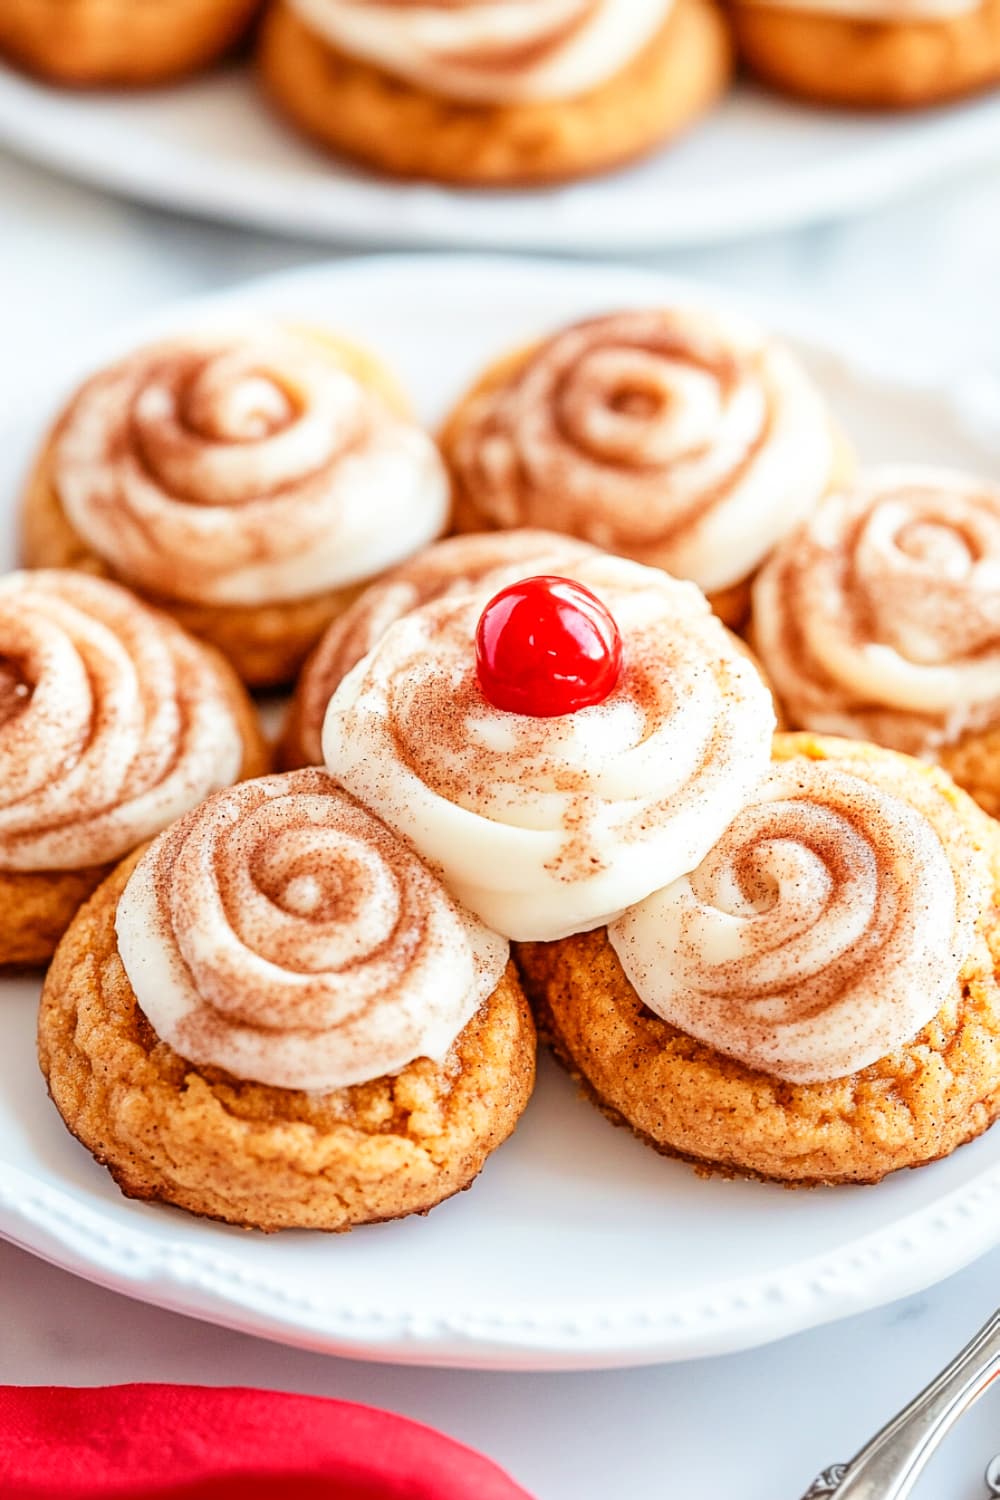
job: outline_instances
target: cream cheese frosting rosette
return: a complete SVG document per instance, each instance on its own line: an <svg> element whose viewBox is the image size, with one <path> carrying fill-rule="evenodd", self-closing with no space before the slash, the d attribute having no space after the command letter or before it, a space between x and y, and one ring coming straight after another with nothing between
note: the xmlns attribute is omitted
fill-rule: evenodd
<svg viewBox="0 0 1000 1500"><path fill-rule="evenodd" d="M572 575L574 564L594 556L593 548L556 533L527 529L504 533L485 533L447 538L420 552L372 585L330 627L309 658L299 680L283 738L282 757L288 767L322 763L321 737L323 720L331 697L347 673L373 648L393 623L415 608L437 598L480 590L487 596L528 573Z"/></svg>
<svg viewBox="0 0 1000 1500"><path fill-rule="evenodd" d="M81 536L130 584L162 596L204 604L264 604L296 599L368 578L435 537L447 518L447 486L434 446L420 429L390 412L384 402L310 341L273 328L245 335L196 335L136 352L85 384L61 419L52 473L68 517Z"/></svg>
<svg viewBox="0 0 1000 1500"><path fill-rule="evenodd" d="M71 924L45 980L39 1015L39 1057L52 1099L70 1130L107 1167L127 1195L159 1201L247 1227L341 1229L426 1211L471 1184L491 1152L509 1135L529 1099L534 1079L536 1034L505 941L457 906L434 875L387 827L318 769L248 781L212 796L115 869Z"/></svg>
<svg viewBox="0 0 1000 1500"><path fill-rule="evenodd" d="M585 93L617 74L644 48L665 23L673 0L417 0L291 0L292 9L326 42L440 96L482 104L502 104L568 98Z"/></svg>
<svg viewBox="0 0 1000 1500"><path fill-rule="evenodd" d="M184 624L216 641L236 663L248 657L247 680L266 682L288 674L262 669L254 657L270 654L293 670L325 626L361 585L435 538L446 526L450 501L447 474L431 437L389 404L400 398L369 357L324 335L257 324L185 335L135 351L95 375L77 391L60 419L31 486L25 516L26 560L33 565L62 561L107 572L176 612Z"/></svg>
<svg viewBox="0 0 1000 1500"><path fill-rule="evenodd" d="M113 583L66 571L43 570L10 574L0 580L0 962L43 962L77 907L99 881L107 867L217 789L264 768L266 754L252 706L232 672L216 654Z"/></svg>
<svg viewBox="0 0 1000 1500"><path fill-rule="evenodd" d="M976 921L993 894L988 865L971 854L950 859L948 826L943 833L923 810L895 793L894 764L860 760L841 764L801 757L778 763L697 869L626 912L608 928L610 942L643 1003L670 1024L749 1066L794 1083L822 1082L858 1072L912 1040L935 1015L953 988L972 945Z"/></svg>
<svg viewBox="0 0 1000 1500"><path fill-rule="evenodd" d="M799 1184L878 1181L889 1172L937 1160L986 1129L1000 1112L1000 828L938 768L873 745L800 733L775 736L773 766L697 866L598 930L552 944L523 944L517 959L544 1032L605 1113L660 1150L722 1171Z"/></svg>
<svg viewBox="0 0 1000 1500"><path fill-rule="evenodd" d="M496 707L480 686L475 643L484 601L480 595L433 601L398 621L340 685L329 707L322 733L328 771L416 847L459 900L495 929L517 939L551 939L597 925L699 861L767 768L774 719L769 691L694 587L622 559L599 555L573 572L618 626L623 663L616 683L603 702L547 718Z"/></svg>
<svg viewBox="0 0 1000 1500"><path fill-rule="evenodd" d="M714 596L743 584L779 540L811 510L829 486L839 459L829 414L811 381L789 350L738 319L687 306L656 310L626 311L585 321L555 334L532 350L490 370L448 421L442 441L455 478L458 526L467 530L545 525L693 581Z"/></svg>
<svg viewBox="0 0 1000 1500"><path fill-rule="evenodd" d="M914 754L940 759L973 794L1000 787L1000 487L965 474L912 466L876 469L851 491L829 497L803 526L786 539L758 577L754 592L752 638L791 725L865 739Z"/></svg>
<svg viewBox="0 0 1000 1500"><path fill-rule="evenodd" d="M231 705L231 685L213 658L169 621L144 607L117 586L81 575L43 571L15 573L0 580L0 871L76 869L119 858L213 791L237 779L244 756L244 742Z"/></svg>
<svg viewBox="0 0 1000 1500"><path fill-rule="evenodd" d="M508 964L508 944L458 907L413 853L319 770L243 783L215 796L163 834L141 859L119 900L116 923L119 953L139 1004L159 1036L194 1063L281 1088L325 1091L340 1089L397 1072L419 1056L441 1060L486 998L494 991Z"/></svg>

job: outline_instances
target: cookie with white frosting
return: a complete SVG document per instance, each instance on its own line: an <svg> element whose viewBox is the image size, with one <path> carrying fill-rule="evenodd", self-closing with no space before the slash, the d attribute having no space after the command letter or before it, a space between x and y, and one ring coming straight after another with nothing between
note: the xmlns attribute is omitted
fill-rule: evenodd
<svg viewBox="0 0 1000 1500"><path fill-rule="evenodd" d="M731 43L723 18L711 0L421 0L278 0L264 16L258 59L262 83L283 113L320 144L393 175L481 185L543 183L604 170L639 156L680 131L717 100L731 77Z"/></svg>
<svg viewBox="0 0 1000 1500"><path fill-rule="evenodd" d="M289 769L323 763L321 739L324 716L332 696L350 670L375 647L391 625L416 608L435 599L472 592L485 594L484 601L500 588L527 575L541 573L570 574L579 562L593 557L596 549L559 534L525 527L509 532L490 532L451 537L429 546L367 588L349 609L331 624L303 667L283 732L279 753L283 765Z"/></svg>
<svg viewBox="0 0 1000 1500"><path fill-rule="evenodd" d="M326 335L262 323L244 323L176 337L135 351L95 374L70 398L39 458L24 502L22 551L28 566L69 566L110 575L175 615L187 628L218 646L253 687L288 682L330 621L353 601L361 587L435 538L447 526L450 506L448 478L433 440L406 414L405 403L389 377L369 355Z"/></svg>
<svg viewBox="0 0 1000 1500"><path fill-rule="evenodd" d="M518 954L522 972L556 1050L605 1112L663 1152L733 1174L804 1184L877 1181L891 1171L935 1160L988 1128L1000 1110L1000 925L1000 828L938 769L872 745L799 734L777 735L773 769L695 869L616 918L607 928L552 945L525 945Z"/></svg>
<svg viewBox="0 0 1000 1500"><path fill-rule="evenodd" d="M0 577L0 964L34 964L46 961L73 914L115 864L213 791L266 769L268 757L254 709L233 671L216 652L114 583L69 571L39 570Z"/></svg>
<svg viewBox="0 0 1000 1500"><path fill-rule="evenodd" d="M575 563L572 580L544 575L510 584L489 601L475 593L435 599L400 618L338 686L327 711L321 740L329 772L414 846L464 905L510 938L550 940L599 925L698 863L767 770L774 719L772 699L752 661L709 609L697 587L624 559L598 553Z"/></svg>
<svg viewBox="0 0 1000 1500"><path fill-rule="evenodd" d="M110 1170L126 1193L250 1227L342 1229L426 1210L471 1183L491 1151L511 1132L530 1095L534 1077L535 1031L504 940L459 906L412 851L321 771L309 770L250 781L211 797L114 872L71 925L47 977L40 1012L39 1051L52 1098L69 1128Z"/></svg>
<svg viewBox="0 0 1000 1500"><path fill-rule="evenodd" d="M1000 814L1000 485L971 475L921 465L876 468L849 491L832 495L780 545L756 581L750 634L790 727L865 739L939 763L992 815Z"/></svg>
<svg viewBox="0 0 1000 1500"><path fill-rule="evenodd" d="M699 306L679 305L665 308L624 310L562 328L532 347L495 362L460 401L443 428L442 447L453 476L457 528L470 531L541 525L698 583L728 625L740 626L749 608L748 583L775 544L807 515L829 489L852 472L852 461L820 393L792 351L745 319Z"/></svg>

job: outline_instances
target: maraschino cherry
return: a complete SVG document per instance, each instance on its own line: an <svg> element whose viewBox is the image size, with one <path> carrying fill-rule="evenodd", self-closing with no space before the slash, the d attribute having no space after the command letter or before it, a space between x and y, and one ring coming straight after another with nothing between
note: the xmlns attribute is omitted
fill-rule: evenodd
<svg viewBox="0 0 1000 1500"><path fill-rule="evenodd" d="M476 637L476 660L479 683L488 701L499 709L535 717L557 717L603 702L614 690L622 670L622 647L619 629L605 605L583 585L561 577L547 575L528 578L503 589L490 600L479 619Z"/></svg>

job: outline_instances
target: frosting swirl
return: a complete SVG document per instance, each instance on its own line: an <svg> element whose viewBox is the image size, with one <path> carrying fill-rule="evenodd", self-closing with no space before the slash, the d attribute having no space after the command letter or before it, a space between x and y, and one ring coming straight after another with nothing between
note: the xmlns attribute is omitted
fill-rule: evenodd
<svg viewBox="0 0 1000 1500"><path fill-rule="evenodd" d="M1000 489L966 475L918 466L874 470L853 492L828 497L809 520L778 548L755 582L753 634L760 658L791 721L806 728L864 738L915 754L932 755L939 747L1000 722Z"/></svg>
<svg viewBox="0 0 1000 1500"><path fill-rule="evenodd" d="M741 323L689 308L619 313L574 325L545 342L506 380L471 397L450 442L461 520L469 529L542 524L694 581L707 591L720 591L748 577L782 536L811 509L828 485L834 461L831 428L821 399L791 353Z"/></svg>
<svg viewBox="0 0 1000 1500"><path fill-rule="evenodd" d="M234 781L240 772L245 749L227 685L213 656L169 619L142 605L119 586L78 573L41 570L11 574L0 580L0 869L10 871L72 870L102 864L121 857L213 791Z"/></svg>
<svg viewBox="0 0 1000 1500"><path fill-rule="evenodd" d="M499 981L508 962L508 944L456 907L435 878L380 822L317 770L249 781L215 796L167 830L144 854L123 891L116 918L119 953L139 1004L159 1036L192 1063L220 1067L234 1076L284 1088L327 1092L395 1073L421 1055L440 1060Z"/></svg>
<svg viewBox="0 0 1000 1500"><path fill-rule="evenodd" d="M698 868L625 913L609 930L609 939L640 998L657 1015L725 1055L795 1084L818 1082L853 1074L913 1039L945 1003L972 948L977 917L991 897L986 860L963 839L960 826L936 786L910 777L894 756L854 757L846 745L841 759L817 762L800 755L778 764Z"/></svg>
<svg viewBox="0 0 1000 1500"><path fill-rule="evenodd" d="M773 714L769 691L695 588L624 560L598 554L574 568L574 577L596 593L613 613L622 637L625 664L618 685L604 703L557 718L536 718L496 709L483 696L475 670L474 635L484 599L476 595L430 602L399 620L341 684L331 702L323 730L324 758L330 773L402 834L436 868L455 897L495 929L520 940L550 940L595 926L697 862L748 795L769 761Z"/></svg>
<svg viewBox="0 0 1000 1500"><path fill-rule="evenodd" d="M439 96L483 104L512 104L561 99L585 93L622 71L654 37L669 15L673 0L290 0L293 8L308 26L336 48L366 60Z"/></svg>
<svg viewBox="0 0 1000 1500"><path fill-rule="evenodd" d="M390 411L378 394L353 377L319 341L265 326L240 332L196 335L141 349L91 378L74 397L58 426L52 460L53 483L70 522L83 540L127 582L165 598L205 605L252 605L299 599L371 577L433 539L446 524L449 502L447 477L430 436Z"/></svg>
<svg viewBox="0 0 1000 1500"><path fill-rule="evenodd" d="M327 705L344 676L376 645L391 624L415 608L436 598L475 591L489 597L507 584L532 573L572 574L574 563L594 555L594 549L559 534L532 530L518 530L507 533L489 533L455 537L432 545L370 586L348 610L333 622L306 664L296 693L295 712L299 747L310 764L322 763L321 731Z"/></svg>

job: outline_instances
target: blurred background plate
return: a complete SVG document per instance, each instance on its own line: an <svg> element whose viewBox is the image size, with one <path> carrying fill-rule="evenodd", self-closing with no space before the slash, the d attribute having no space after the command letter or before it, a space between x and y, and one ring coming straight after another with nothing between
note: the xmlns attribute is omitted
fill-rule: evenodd
<svg viewBox="0 0 1000 1500"><path fill-rule="evenodd" d="M26 156L98 186L163 207L335 243L560 250L576 253L620 253L705 244L852 215L963 169L1000 159L1000 95L915 115L857 115L803 107L744 85L684 140L628 171L545 192L473 192L386 181L326 158L288 130L259 97L247 66L238 66L165 90L147 93L91 94L51 90L0 66L0 141Z"/></svg>
<svg viewBox="0 0 1000 1500"><path fill-rule="evenodd" d="M499 1369L581 1369L675 1360L749 1347L907 1295L941 1279L1000 1242L1000 1127L942 1162L894 1176L876 1187L792 1192L766 1184L698 1178L686 1165L661 1158L623 1131L613 1129L545 1059L537 1092L512 1140L491 1158L480 1181L430 1215L332 1237L309 1233L251 1234L123 1198L106 1172L67 1134L49 1101L34 1058L37 981L0 981L0 1234L70 1271L134 1297L288 1343L369 1359ZM618 306L662 304L674 297L716 298L710 290L627 268L481 257L397 256L306 268L167 309L66 353L41 382L11 365L0 373L0 493L9 566L13 550L15 496L36 444L66 387L105 358L147 338L244 311L327 325L368 345L397 371L428 422L435 423L484 363L563 321ZM750 309L787 334L825 390L839 419L867 461L907 457L996 472L1000 415L955 394L898 378L772 307Z"/></svg>

